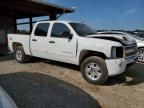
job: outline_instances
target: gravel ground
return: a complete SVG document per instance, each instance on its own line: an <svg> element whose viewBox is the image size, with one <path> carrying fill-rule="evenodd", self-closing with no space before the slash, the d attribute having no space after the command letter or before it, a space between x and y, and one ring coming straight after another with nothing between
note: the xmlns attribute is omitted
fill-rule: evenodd
<svg viewBox="0 0 144 108"><path fill-rule="evenodd" d="M132 67L128 68L125 75L110 78L104 85L100 86L92 85L86 82L82 77L79 71L79 67L72 65L52 61L44 60L35 60L30 63L24 64L18 64L14 59L13 61L13 56L4 57L0 57L0 84L8 93L15 101L19 108L97 108L101 107L106 108L144 108L144 71L144 64L137 64Z"/></svg>

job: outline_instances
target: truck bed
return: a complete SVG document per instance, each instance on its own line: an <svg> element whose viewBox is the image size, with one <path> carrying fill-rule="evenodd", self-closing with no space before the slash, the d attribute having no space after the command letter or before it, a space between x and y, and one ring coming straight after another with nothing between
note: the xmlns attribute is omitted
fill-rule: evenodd
<svg viewBox="0 0 144 108"><path fill-rule="evenodd" d="M23 45L21 46L25 46L23 47L26 54L29 55L31 54L29 48L30 50L29 46L30 48L30 35L16 34L8 34L8 42L9 50L12 52L14 52L14 49L12 44L15 43L19 43Z"/></svg>

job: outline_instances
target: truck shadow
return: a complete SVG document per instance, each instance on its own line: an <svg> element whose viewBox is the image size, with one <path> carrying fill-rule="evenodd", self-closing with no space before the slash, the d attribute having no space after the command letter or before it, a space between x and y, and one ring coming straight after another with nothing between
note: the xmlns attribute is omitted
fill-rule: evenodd
<svg viewBox="0 0 144 108"><path fill-rule="evenodd" d="M144 83L144 70L143 72L144 68L144 64L136 63L137 64L127 67L124 74L112 77L109 77L109 78L104 85L108 86L117 84L132 85L136 85L142 83ZM69 69L72 69L76 71L77 72L81 71L80 70L80 67L75 65L68 64L54 61L44 60L45 61L41 61L44 63L53 65L58 66ZM127 77L131 79L132 80L127 81Z"/></svg>
<svg viewBox="0 0 144 108"><path fill-rule="evenodd" d="M11 60L15 59L14 58L14 55L13 54L9 54L8 51L8 50L7 46L0 45L0 62Z"/></svg>
<svg viewBox="0 0 144 108"><path fill-rule="evenodd" d="M144 83L144 70L143 72L144 68L144 64L136 63L137 64L127 67L127 68L124 74L112 77L109 78L104 85L108 86L118 84L130 85L134 85L142 83ZM72 69L79 72L80 71L80 67L78 66L64 63L52 61L47 60L46 62L46 60L42 62L45 63L58 66L63 67L68 69ZM130 78L131 80L129 81L128 82L126 77Z"/></svg>
<svg viewBox="0 0 144 108"><path fill-rule="evenodd" d="M0 53L0 62L9 61L10 60L14 60L14 55L12 54L8 54Z"/></svg>
<svg viewBox="0 0 144 108"><path fill-rule="evenodd" d="M134 85L142 83L144 83L144 64L139 63L135 64L135 65L128 68L127 68L126 72L128 73L126 74L127 76L132 78L133 79L129 81L125 84L128 85Z"/></svg>
<svg viewBox="0 0 144 108"><path fill-rule="evenodd" d="M125 74L120 75L118 76L110 77L104 85L108 86L118 84L130 85L134 85L142 83L144 83L144 64L138 63L134 64L136 65L131 66L126 69ZM75 65L65 63L53 61L39 58L34 58L28 63L32 64L30 63L37 63L37 62L39 63L40 62L48 64L57 66L62 67L66 69L71 69L77 71L75 72L79 72L80 71L80 67ZM1 57L0 55L0 62L5 61L12 60L14 59L14 55L13 54L6 56L4 56L3 53ZM127 77L131 78L130 82L129 80L128 82L127 80L126 76Z"/></svg>
<svg viewBox="0 0 144 108"><path fill-rule="evenodd" d="M144 64L136 63L135 65L129 66L127 68L124 74L112 77L109 78L104 85L108 86L118 84L130 85L134 85L142 83L144 83L144 70L143 72L144 68ZM64 63L52 61L46 60L48 61L44 60L46 61L42 61L45 63L58 66L63 67L68 69L72 69L79 72L80 71L80 67L78 66ZM126 77L128 77L132 80L129 81L128 82Z"/></svg>
<svg viewBox="0 0 144 108"><path fill-rule="evenodd" d="M105 84L106 85L122 84L124 84L126 86L131 85L135 85L139 84L144 83L144 64L136 63L136 64L129 67L128 66L124 74L118 76L112 77L111 76ZM127 80L126 76L127 77L131 80L127 81Z"/></svg>
<svg viewBox="0 0 144 108"><path fill-rule="evenodd" d="M67 69L71 69L76 71L80 71L80 67L76 65L65 63L51 60L41 59L43 58L38 58L34 57L34 59L33 57L29 63L31 64L34 63L41 63L39 62L52 65L65 68Z"/></svg>
<svg viewBox="0 0 144 108"><path fill-rule="evenodd" d="M37 73L19 72L17 73L1 75L0 76L0 84L13 99L19 108L101 108L101 107L98 102L94 99L87 93L79 88L74 86L71 84L66 82L47 75Z"/></svg>
<svg viewBox="0 0 144 108"><path fill-rule="evenodd" d="M80 71L80 67L76 65L65 63L59 62L48 60L42 62L45 63L53 65L58 66L65 68L70 69L77 71Z"/></svg>

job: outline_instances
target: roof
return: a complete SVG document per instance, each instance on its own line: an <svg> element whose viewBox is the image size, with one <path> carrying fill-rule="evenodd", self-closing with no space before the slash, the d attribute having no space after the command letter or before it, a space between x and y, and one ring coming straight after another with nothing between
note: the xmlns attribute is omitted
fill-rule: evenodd
<svg viewBox="0 0 144 108"><path fill-rule="evenodd" d="M62 9L66 11L66 13L73 12L74 10L75 9L65 7L63 6L58 5L48 2L43 1L45 0L28 0L30 1L44 5L54 7L52 8Z"/></svg>
<svg viewBox="0 0 144 108"><path fill-rule="evenodd" d="M75 11L71 8L68 8L61 6L53 4L48 2L44 2L39 0L3 0L1 1L0 2L0 14L2 15L6 15L11 17L22 18L30 17L41 16L46 16L52 14L57 14L70 13Z"/></svg>
<svg viewBox="0 0 144 108"><path fill-rule="evenodd" d="M81 23L79 21L75 21L65 20L52 20L48 21L40 21L36 23L51 23L49 22L56 23Z"/></svg>

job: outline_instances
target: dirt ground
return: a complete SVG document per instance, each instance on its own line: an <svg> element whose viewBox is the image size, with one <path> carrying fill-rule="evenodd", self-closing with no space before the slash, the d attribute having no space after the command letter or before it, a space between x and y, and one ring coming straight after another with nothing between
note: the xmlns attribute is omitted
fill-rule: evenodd
<svg viewBox="0 0 144 108"><path fill-rule="evenodd" d="M109 78L107 82L103 86L92 85L86 82L82 77L78 67L74 65L45 60L34 60L29 63L25 64L18 64L13 58L13 56L2 56L1 54L0 61L0 84L8 93L15 101L19 108L53 108L96 108L94 107L101 108L99 107L106 108L144 108L144 64L136 64L132 67L127 68L125 75ZM26 105L29 103L29 106Z"/></svg>

